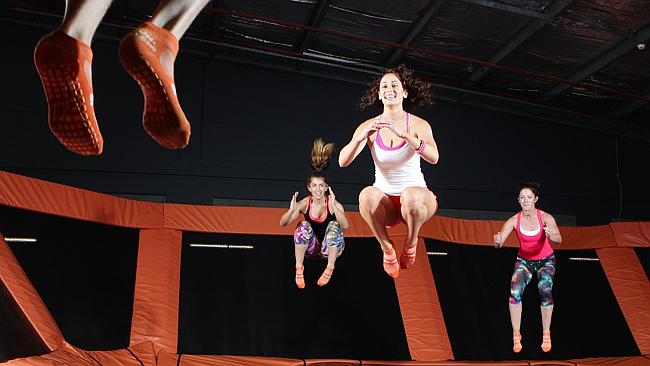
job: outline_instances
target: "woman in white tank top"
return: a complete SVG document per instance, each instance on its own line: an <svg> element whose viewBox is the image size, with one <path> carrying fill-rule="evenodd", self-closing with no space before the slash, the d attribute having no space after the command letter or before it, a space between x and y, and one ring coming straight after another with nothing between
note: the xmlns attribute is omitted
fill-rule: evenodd
<svg viewBox="0 0 650 366"><path fill-rule="evenodd" d="M340 152L339 163L341 167L348 167L367 145L371 151L375 167L375 181L373 185L363 189L359 197L359 207L360 213L381 245L384 270L392 277L397 278L400 268L408 268L414 264L419 231L422 226L435 212L437 208L436 196L428 189L420 165L421 158L431 164L437 164L439 155L430 125L426 120L408 113L403 108L404 104L423 106L431 104L430 85L419 80L410 69L401 65L396 68L388 70L382 77L371 84L368 91L359 104L363 108L373 105L381 106L384 110L379 116L362 122L357 128L351 140ZM407 225L407 237L398 263L393 243L389 237L386 228L397 224L401 221Z"/></svg>

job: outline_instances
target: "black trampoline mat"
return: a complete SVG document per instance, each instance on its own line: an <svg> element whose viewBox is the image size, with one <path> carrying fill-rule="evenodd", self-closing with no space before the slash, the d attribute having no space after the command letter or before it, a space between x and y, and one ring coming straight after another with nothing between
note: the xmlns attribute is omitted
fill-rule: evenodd
<svg viewBox="0 0 650 366"><path fill-rule="evenodd" d="M518 249L455 244L426 239L428 250L448 254L429 258L455 359L462 360L564 359L594 357L632 356L640 354L601 266L598 261L576 261L569 258L597 258L595 250L565 251L555 251L557 263L553 292L555 306L551 328L554 349L544 354L540 348L542 333L541 319L536 275L532 279L523 296L523 311L521 327L523 350L518 354L512 353L512 331L508 308L510 281Z"/></svg>
<svg viewBox="0 0 650 366"><path fill-rule="evenodd" d="M306 288L300 291L294 283L295 268L293 239L289 236L205 234L185 232L183 238L179 335L179 353L200 354L221 354L299 358L331 358L405 360L410 358L393 280L385 274L381 266L382 256L377 242L372 239L346 239L346 250L338 260L331 282L323 288L315 285L326 264L324 260L316 259L305 259ZM253 245L254 249L191 248L189 243L211 243Z"/></svg>

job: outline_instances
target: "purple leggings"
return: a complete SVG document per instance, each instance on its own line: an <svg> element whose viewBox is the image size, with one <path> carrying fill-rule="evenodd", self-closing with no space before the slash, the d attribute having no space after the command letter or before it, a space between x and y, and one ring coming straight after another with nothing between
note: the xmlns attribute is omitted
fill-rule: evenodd
<svg viewBox="0 0 650 366"><path fill-rule="evenodd" d="M295 245L307 245L306 256L311 257L315 257L328 258L328 246L339 247L338 255L340 256L345 246L343 235L343 231L337 221L330 221L327 226L325 233L325 236L322 243L320 243L314 232L309 222L303 220L298 224L294 233L294 241Z"/></svg>

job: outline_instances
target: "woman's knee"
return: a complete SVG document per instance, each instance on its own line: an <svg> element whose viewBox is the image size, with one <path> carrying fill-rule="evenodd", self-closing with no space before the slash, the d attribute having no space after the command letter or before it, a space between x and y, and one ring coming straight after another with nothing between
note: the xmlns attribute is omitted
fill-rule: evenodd
<svg viewBox="0 0 650 366"><path fill-rule="evenodd" d="M423 210L424 208L436 210L435 209L437 205L435 197L431 192L424 188L418 187L408 187L403 192L400 199L402 207L412 211L417 210Z"/></svg>
<svg viewBox="0 0 650 366"><path fill-rule="evenodd" d="M552 290L553 283L552 278L548 277L543 277L538 280L539 281L538 286L538 292L540 297L540 301L542 306L546 306L553 305L553 301Z"/></svg>
<svg viewBox="0 0 650 366"><path fill-rule="evenodd" d="M540 287L539 290L540 302L542 306L548 306L553 305L553 301L552 290L551 288L544 287Z"/></svg>
<svg viewBox="0 0 650 366"><path fill-rule="evenodd" d="M327 226L326 228L326 232L333 231L339 233L337 232L342 232L342 230L339 223L336 221L330 221Z"/></svg>
<svg viewBox="0 0 650 366"><path fill-rule="evenodd" d="M343 238L343 231L340 226L340 224L336 221L331 221L328 225L326 229L325 236L326 242L328 246L341 247L343 244L344 239Z"/></svg>
<svg viewBox="0 0 650 366"><path fill-rule="evenodd" d="M359 197L359 203L360 207L363 207L367 209L373 208L378 206L385 194L378 189L372 186L370 186L365 188L360 192Z"/></svg>
<svg viewBox="0 0 650 366"><path fill-rule="evenodd" d="M313 236L313 230L311 226L308 221L302 220L304 221L299 222L294 232L294 243L297 245L307 245Z"/></svg>

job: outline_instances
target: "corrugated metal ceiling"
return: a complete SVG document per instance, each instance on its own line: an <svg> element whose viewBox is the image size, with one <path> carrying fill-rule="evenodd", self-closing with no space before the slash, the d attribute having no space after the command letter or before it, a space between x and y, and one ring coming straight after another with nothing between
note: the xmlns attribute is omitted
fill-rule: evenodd
<svg viewBox="0 0 650 366"><path fill-rule="evenodd" d="M182 45L188 51L226 59L354 82L365 82L386 67L405 62L434 83L437 97L441 100L545 118L551 120L650 140L650 49L638 50L637 45L650 40L650 1L616 0L548 0L544 1L504 0L419 0L401 1L353 0L215 0L203 11L192 25ZM64 2L4 0L0 7L1 20L42 26L63 16ZM150 16L156 5L155 1L115 0L105 19L102 29L131 27Z"/></svg>

